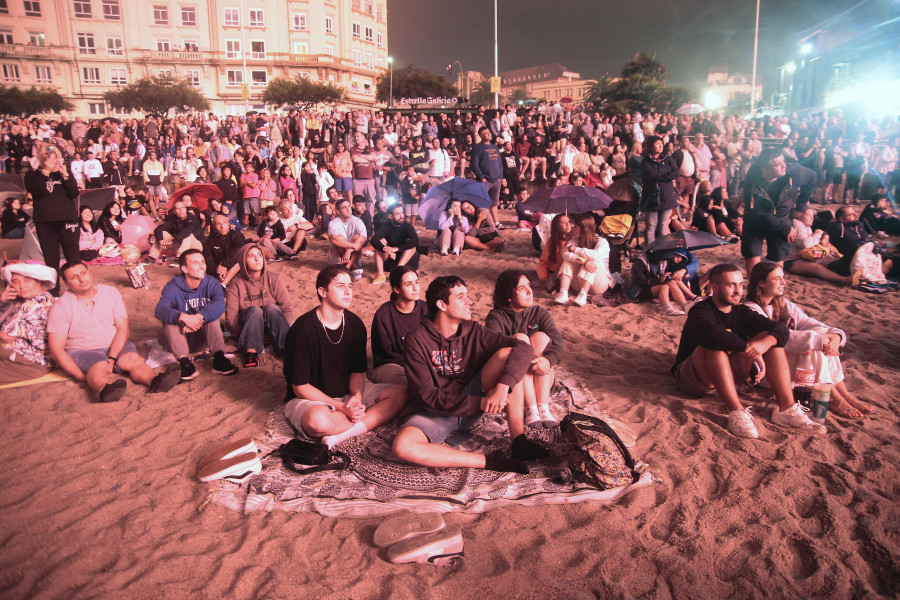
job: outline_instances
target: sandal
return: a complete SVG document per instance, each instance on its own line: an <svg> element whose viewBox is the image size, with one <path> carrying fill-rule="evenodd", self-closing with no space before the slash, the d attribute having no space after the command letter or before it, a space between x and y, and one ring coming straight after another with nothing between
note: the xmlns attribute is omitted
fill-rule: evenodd
<svg viewBox="0 0 900 600"><path fill-rule="evenodd" d="M829 406L828 412L830 412L839 417L849 419L859 419L864 417L863 413L854 407L848 402L843 402L837 407Z"/></svg>
<svg viewBox="0 0 900 600"><path fill-rule="evenodd" d="M855 409L864 414L871 413L875 411L875 407L861 400L854 395L850 394L846 394L845 399L850 406Z"/></svg>

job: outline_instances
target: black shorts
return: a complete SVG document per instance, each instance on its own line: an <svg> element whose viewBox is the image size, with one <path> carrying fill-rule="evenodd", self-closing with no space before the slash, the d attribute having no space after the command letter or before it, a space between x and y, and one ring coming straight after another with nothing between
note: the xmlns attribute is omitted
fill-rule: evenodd
<svg viewBox="0 0 900 600"><path fill-rule="evenodd" d="M741 241L741 252L744 259L762 256L763 241L766 241L767 251L766 260L774 262L781 262L789 255L790 247L786 233L781 233L783 223L772 215L756 215L750 213L744 217L743 234Z"/></svg>
<svg viewBox="0 0 900 600"><path fill-rule="evenodd" d="M512 177L506 177L507 187L508 193L512 196L518 195L523 190L520 179L517 175Z"/></svg>

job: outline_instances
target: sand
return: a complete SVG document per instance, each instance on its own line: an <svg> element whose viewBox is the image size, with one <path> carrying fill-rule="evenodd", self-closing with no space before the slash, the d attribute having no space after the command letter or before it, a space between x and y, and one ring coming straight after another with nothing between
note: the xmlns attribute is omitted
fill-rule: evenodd
<svg viewBox="0 0 900 600"><path fill-rule="evenodd" d="M665 317L652 304L550 308L567 341L566 368L582 377L608 411L640 434L633 454L650 465L658 483L629 494L616 506L584 504L494 509L482 514L450 514L446 520L464 530L466 556L456 568L389 564L371 542L379 519L335 519L307 513L237 513L204 501L217 484L201 484L195 477L196 464L211 448L241 436L262 437L270 411L282 401L281 363L266 355L260 368L224 380L209 373L209 363L201 364L201 376L164 395L148 395L133 385L124 400L111 405L92 404L84 387L68 381L1 392L3 486L0 495L0 597L7 598L543 598L700 598L793 597L870 598L900 594L900 503L897 390L900 385L900 294L871 295L791 276L788 294L816 316L848 331L844 362L850 388L878 408L862 422L829 418L827 436L815 437L786 431L769 423L772 405L761 391L749 396L762 439L738 440L725 430L726 416L718 401L689 399L675 392L669 373L684 317ZM477 319L487 314L495 275L505 268L535 268L528 233L510 233L511 249L501 255L466 252L458 259L428 256L421 262L422 279L455 272L468 280ZM157 334L152 312L161 289L176 270L150 265L151 290L121 289L131 318L131 339L139 343ZM314 307L313 274L324 265L323 242L314 242L301 260L272 266L284 275L301 312ZM356 287L353 309L367 323L389 292L387 286L372 286L368 277ZM718 261L739 262L736 247L701 251L704 269ZM92 268L98 282L126 286L123 267ZM20 242L0 241L0 250L16 257ZM537 302L549 308L551 299L539 292Z"/></svg>

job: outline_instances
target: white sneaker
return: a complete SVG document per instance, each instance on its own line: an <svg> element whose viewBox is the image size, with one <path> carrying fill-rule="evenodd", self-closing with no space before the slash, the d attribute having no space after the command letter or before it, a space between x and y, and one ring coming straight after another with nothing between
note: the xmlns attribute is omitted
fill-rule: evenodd
<svg viewBox="0 0 900 600"><path fill-rule="evenodd" d="M567 304L569 301L568 292L565 290L559 292L557 296L553 299L556 304Z"/></svg>
<svg viewBox="0 0 900 600"><path fill-rule="evenodd" d="M793 403L791 407L783 411L777 409L773 412L772 419L773 423L786 427L796 428L814 434L823 434L827 432L826 426L812 422L807 414L804 412L799 404Z"/></svg>
<svg viewBox="0 0 900 600"><path fill-rule="evenodd" d="M363 270L361 269L356 269L351 271L351 279L354 281L360 280L362 278L363 274Z"/></svg>
<svg viewBox="0 0 900 600"><path fill-rule="evenodd" d="M389 561L396 564L409 562L438 564L436 565L447 564L456 558L463 556L463 540L461 530L455 525L439 531L403 540L391 546L386 553Z"/></svg>
<svg viewBox="0 0 900 600"><path fill-rule="evenodd" d="M749 438L755 439L759 437L757 429L755 425L749 408L744 408L730 412L728 422L728 430L734 435L738 437Z"/></svg>
<svg viewBox="0 0 900 600"><path fill-rule="evenodd" d="M585 306L587 302L587 291L581 291L574 300L574 303L579 306Z"/></svg>
<svg viewBox="0 0 900 600"><path fill-rule="evenodd" d="M686 313L681 309L674 303L669 303L664 306L663 311L665 315L670 316L682 316Z"/></svg>
<svg viewBox="0 0 900 600"><path fill-rule="evenodd" d="M685 314L688 314L693 307L698 303L703 300L703 296L695 296L694 298L688 301L683 305L682 309Z"/></svg>

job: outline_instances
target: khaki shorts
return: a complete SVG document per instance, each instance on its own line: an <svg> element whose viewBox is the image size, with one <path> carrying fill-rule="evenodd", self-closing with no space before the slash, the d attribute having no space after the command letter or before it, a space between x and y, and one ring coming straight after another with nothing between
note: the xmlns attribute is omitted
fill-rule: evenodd
<svg viewBox="0 0 900 600"><path fill-rule="evenodd" d="M715 386L706 387L700 380L693 364L694 352L679 365L675 373L676 386L678 390L688 395L700 397L714 395L716 390ZM736 384L740 382L742 369L739 353L733 353L729 357L732 373L735 379Z"/></svg>
<svg viewBox="0 0 900 600"><path fill-rule="evenodd" d="M298 398L294 398L285 405L284 412L286 418L294 427L298 433L310 440L318 439L307 434L302 428L302 418L306 411L315 406L326 406L332 411L337 409L334 406L325 402ZM366 381L362 396L362 403L367 408L373 405L382 393L391 384L372 384ZM345 402L349 400L350 396L349 394L341 398L335 398L335 400Z"/></svg>

